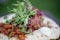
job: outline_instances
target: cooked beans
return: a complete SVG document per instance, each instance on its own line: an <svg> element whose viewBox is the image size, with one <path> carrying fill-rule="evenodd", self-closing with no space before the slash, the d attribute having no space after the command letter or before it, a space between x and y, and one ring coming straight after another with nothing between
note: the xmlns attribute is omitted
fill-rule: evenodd
<svg viewBox="0 0 60 40"><path fill-rule="evenodd" d="M23 32L22 34L19 29L21 29L13 25L8 24L0 23L0 33L2 33L8 36L9 36L11 32L12 32L11 38L12 37L16 36L14 35L18 36L19 40L25 40L25 36ZM14 30L12 31L12 27L14 27Z"/></svg>
<svg viewBox="0 0 60 40"><path fill-rule="evenodd" d="M25 40L25 35L20 35L18 36L19 40Z"/></svg>
<svg viewBox="0 0 60 40"><path fill-rule="evenodd" d="M5 25L2 26L7 29L12 28L12 25L7 24Z"/></svg>

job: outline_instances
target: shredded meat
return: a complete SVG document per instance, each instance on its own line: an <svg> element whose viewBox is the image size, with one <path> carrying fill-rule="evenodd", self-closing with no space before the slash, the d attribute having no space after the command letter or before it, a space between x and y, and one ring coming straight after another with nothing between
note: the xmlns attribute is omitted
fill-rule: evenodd
<svg viewBox="0 0 60 40"><path fill-rule="evenodd" d="M27 26L27 27L31 28L31 27L35 29L37 29L41 27L42 26L42 22L43 20L41 12L38 10L37 11L37 12L33 17L29 18L29 20Z"/></svg>

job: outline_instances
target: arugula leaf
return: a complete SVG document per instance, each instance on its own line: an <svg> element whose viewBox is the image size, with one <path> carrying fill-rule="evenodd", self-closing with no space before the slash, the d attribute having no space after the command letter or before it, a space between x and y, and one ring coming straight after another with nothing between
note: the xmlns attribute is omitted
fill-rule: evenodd
<svg viewBox="0 0 60 40"><path fill-rule="evenodd" d="M11 21L10 20L6 20L6 23L10 24Z"/></svg>
<svg viewBox="0 0 60 40"><path fill-rule="evenodd" d="M23 27L20 29L20 32L25 32L26 31L26 27L25 26L21 26Z"/></svg>
<svg viewBox="0 0 60 40"><path fill-rule="evenodd" d="M28 19L30 15L34 15L35 13L36 12L32 10L32 6L30 2L28 0L24 0L23 2L16 1L19 3L15 4L12 5L16 7L12 9L14 10L10 10L16 14L16 15L14 19L13 23L16 24L16 25L21 23L24 22L23 26L24 25L25 27L28 22Z"/></svg>

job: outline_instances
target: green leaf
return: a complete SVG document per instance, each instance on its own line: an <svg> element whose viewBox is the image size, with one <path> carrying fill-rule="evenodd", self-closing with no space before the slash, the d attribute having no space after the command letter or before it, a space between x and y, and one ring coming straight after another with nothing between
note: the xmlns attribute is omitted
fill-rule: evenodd
<svg viewBox="0 0 60 40"><path fill-rule="evenodd" d="M17 1L17 4L13 4L13 6L17 6L12 9L14 10L10 10L16 14L15 18L13 23L17 25L18 24L20 24L23 20L24 24L22 25L26 25L28 23L28 19L30 15L34 15L35 13L36 12L32 11L32 7L30 2L27 0L25 0L22 2ZM27 6L28 6L28 7L27 8ZM27 9L28 9L28 10L27 11ZM28 17L28 18L27 19L27 17Z"/></svg>
<svg viewBox="0 0 60 40"><path fill-rule="evenodd" d="M6 20L6 23L10 24L11 21L10 20Z"/></svg>
<svg viewBox="0 0 60 40"><path fill-rule="evenodd" d="M25 32L26 31L26 27L25 26L21 26L23 27L19 30L22 32Z"/></svg>

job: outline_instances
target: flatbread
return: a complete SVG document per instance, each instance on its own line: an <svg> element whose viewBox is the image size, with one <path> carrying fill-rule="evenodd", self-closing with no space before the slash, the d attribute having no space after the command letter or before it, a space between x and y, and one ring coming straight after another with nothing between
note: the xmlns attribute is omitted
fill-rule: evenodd
<svg viewBox="0 0 60 40"><path fill-rule="evenodd" d="M26 35L26 40L36 40L37 39L37 40L50 40L50 39L57 39L60 36L60 29L57 23L51 19L45 16L43 16L44 21L43 22L44 24L47 24L48 21L50 22L52 27L50 29L52 34L51 35L48 33L48 35L50 35L50 36L44 35L44 33L42 34L40 29L33 32L33 35L32 34ZM5 23L6 22L6 20L11 20L13 16L14 18L15 14L9 14L9 15L6 15L8 18L5 20L4 18L4 16L3 17L0 17L0 23ZM0 40L5 40L0 38ZM8 40L8 37L7 37L7 40ZM0 35L2 35L1 33ZM38 38L38 37L40 37ZM48 32L48 31L47 31ZM1 36L0 36L1 37ZM12 38L11 38L12 39ZM14 38L15 39L15 38Z"/></svg>

